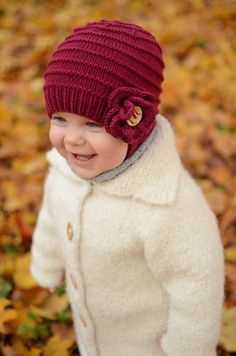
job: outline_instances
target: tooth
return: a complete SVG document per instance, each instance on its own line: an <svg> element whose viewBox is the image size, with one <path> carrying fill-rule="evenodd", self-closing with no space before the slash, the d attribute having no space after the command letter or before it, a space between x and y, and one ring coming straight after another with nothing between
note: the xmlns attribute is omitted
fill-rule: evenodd
<svg viewBox="0 0 236 356"><path fill-rule="evenodd" d="M77 158L81 160L87 160L91 157L79 156L81 155L76 155L76 159Z"/></svg>

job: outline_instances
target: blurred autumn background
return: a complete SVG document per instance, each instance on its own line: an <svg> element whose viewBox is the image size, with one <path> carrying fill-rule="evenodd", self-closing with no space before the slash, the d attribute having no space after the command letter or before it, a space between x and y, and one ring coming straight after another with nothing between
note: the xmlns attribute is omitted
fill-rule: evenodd
<svg viewBox="0 0 236 356"><path fill-rule="evenodd" d="M47 135L48 120L44 111L42 89L45 66L53 49L74 27L103 18L113 18L137 23L153 33L163 47L166 64L164 92L162 96L161 112L170 120L176 131L178 149L185 164L203 190L208 201L218 218L225 250L226 296L222 320L222 328L217 355L236 355L236 136L236 1L186 0L67 0L9 0L0 0L0 7L0 77L0 275L0 355L52 356L79 355L75 342L70 312L64 286L59 287L53 295L38 286L29 273L31 238L42 196L43 181L47 168L45 153L50 147Z"/></svg>

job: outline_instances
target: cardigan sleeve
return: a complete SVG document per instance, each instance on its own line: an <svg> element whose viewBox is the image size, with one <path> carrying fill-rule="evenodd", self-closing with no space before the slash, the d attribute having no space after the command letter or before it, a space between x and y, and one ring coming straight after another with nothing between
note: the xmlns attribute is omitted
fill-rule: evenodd
<svg viewBox="0 0 236 356"><path fill-rule="evenodd" d="M36 281L43 287L49 288L58 286L62 280L64 267L63 258L60 249L60 245L54 229L55 222L51 214L50 194L53 183L53 172L51 168L45 181L43 201L38 217L35 229L33 235L33 239L31 251L32 256L32 260L30 268L32 274Z"/></svg>
<svg viewBox="0 0 236 356"><path fill-rule="evenodd" d="M223 299L224 275L223 252L218 229L215 217L209 208L199 188L193 183L193 189L183 188L185 192L182 197L179 191L176 203L169 209L157 237L153 231L145 247L145 252L147 263L153 274L161 283L166 292L166 298L168 299L169 311L167 320L166 331L161 340L161 346L165 355L170 356L215 356L217 343L220 330Z"/></svg>

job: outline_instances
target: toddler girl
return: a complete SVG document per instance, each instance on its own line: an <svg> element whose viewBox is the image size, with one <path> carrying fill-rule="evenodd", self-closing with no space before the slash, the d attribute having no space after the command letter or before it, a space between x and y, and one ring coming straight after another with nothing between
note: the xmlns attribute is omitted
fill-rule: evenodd
<svg viewBox="0 0 236 356"><path fill-rule="evenodd" d="M223 254L216 220L199 188L183 166L177 153L172 128L166 119L158 113L158 107L164 66L161 49L153 36L139 26L118 21L103 20L78 28L59 45L48 64L46 72L44 89L47 113L50 119L50 138L53 148L47 155L50 167L45 185L44 198L33 238L31 271L38 283L45 287L54 288L60 284L65 273L67 291L72 310L78 346L82 356L216 356L216 346L219 334L221 310L223 298Z"/></svg>

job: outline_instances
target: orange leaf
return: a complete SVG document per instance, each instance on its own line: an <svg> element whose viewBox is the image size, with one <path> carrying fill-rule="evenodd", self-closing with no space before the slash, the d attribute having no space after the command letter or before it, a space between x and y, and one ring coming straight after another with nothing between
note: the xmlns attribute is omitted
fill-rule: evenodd
<svg viewBox="0 0 236 356"><path fill-rule="evenodd" d="M235 223L236 223L236 207L229 207L224 213L221 220L221 224L220 225L222 234L224 234L229 227Z"/></svg>
<svg viewBox="0 0 236 356"><path fill-rule="evenodd" d="M217 214L222 214L226 208L228 203L228 198L227 194L223 191L217 188L214 187L210 190L205 192L206 197L213 211Z"/></svg>
<svg viewBox="0 0 236 356"><path fill-rule="evenodd" d="M26 218L22 215L22 211L19 211L19 210L15 212L15 216L17 224L18 224L19 230L20 230L22 239L25 240L30 239L32 236L33 229L32 226L29 225L25 219Z"/></svg>
<svg viewBox="0 0 236 356"><path fill-rule="evenodd" d="M230 192L235 193L236 193L236 186L233 184L232 175L229 169L230 168L225 165L221 164L214 167L210 168L209 173L209 175L213 182L218 185L224 185Z"/></svg>

